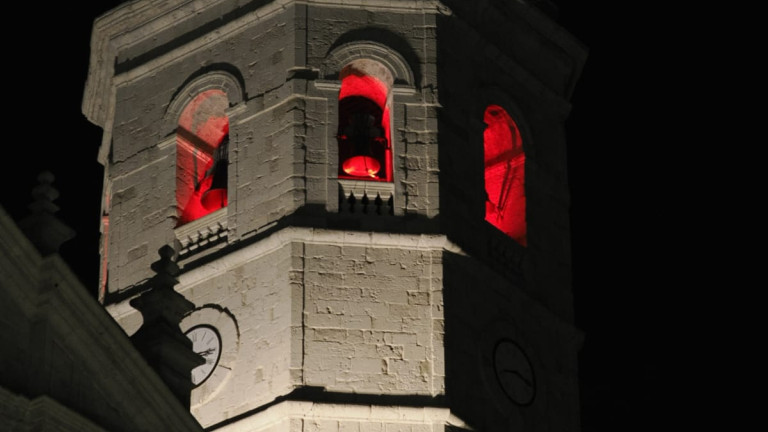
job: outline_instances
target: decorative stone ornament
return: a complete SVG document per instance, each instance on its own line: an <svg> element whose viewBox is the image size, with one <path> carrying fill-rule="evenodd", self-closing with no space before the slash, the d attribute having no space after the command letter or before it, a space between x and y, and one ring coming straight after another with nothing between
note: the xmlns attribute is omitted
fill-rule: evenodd
<svg viewBox="0 0 768 432"><path fill-rule="evenodd" d="M33 202L27 207L32 213L19 222L19 226L27 237L31 240L41 254L46 255L57 252L63 243L75 237L75 231L58 219L55 214L60 208L52 202L59 197L59 193L52 185L55 177L50 171L43 171L37 177L39 184L32 191Z"/></svg>
<svg viewBox="0 0 768 432"><path fill-rule="evenodd" d="M179 324L183 316L194 309L194 305L174 290L179 269L173 259L175 251L168 245L159 248L160 260L152 264L152 269L158 274L149 281L150 289L130 301L130 305L142 313L143 323L139 330L131 336L131 340L147 361L158 373L181 402L188 408L190 403L190 393L193 386L191 379L191 370L205 362L204 358L192 350L192 342L180 330Z"/></svg>

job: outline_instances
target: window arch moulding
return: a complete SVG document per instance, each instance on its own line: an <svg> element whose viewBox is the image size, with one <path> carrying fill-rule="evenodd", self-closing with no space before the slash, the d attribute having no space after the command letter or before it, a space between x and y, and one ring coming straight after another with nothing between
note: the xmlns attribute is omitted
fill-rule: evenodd
<svg viewBox="0 0 768 432"><path fill-rule="evenodd" d="M357 41L339 45L327 54L321 67L320 76L327 80L337 80L344 67L356 60L373 60L384 68L378 75L391 75L390 87L397 87L414 88L416 84L412 69L402 55L385 45L376 42L366 41Z"/></svg>

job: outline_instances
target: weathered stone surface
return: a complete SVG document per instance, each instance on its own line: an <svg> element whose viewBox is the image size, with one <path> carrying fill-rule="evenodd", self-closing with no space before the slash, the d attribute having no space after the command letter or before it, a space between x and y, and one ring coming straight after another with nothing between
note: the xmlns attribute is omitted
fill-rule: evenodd
<svg viewBox="0 0 768 432"><path fill-rule="evenodd" d="M106 209L110 226L106 262L111 313L129 330L141 323L119 303L150 276L150 251L177 242L185 248L179 290L197 306L186 324L213 316L227 329L222 372L193 394L193 411L207 427L264 407L260 415L249 417L254 430L417 431L461 424L444 416L413 419L442 404L486 430L574 430L578 400L574 378L578 335L572 328L566 155L563 128L569 109L569 98L586 54L582 47L529 2L372 0L264 1L208 0L193 2L135 1L95 24L94 59L84 102L86 115L109 128ZM191 234L217 231L217 242L203 243L176 226L182 203L176 202L176 129L180 112L192 95L207 87L228 93L229 150L228 206L210 220L200 220ZM341 71L355 60L365 62L360 70L380 72L388 86L392 181L370 186L339 180L338 116ZM502 106L518 123L526 156L527 248L484 221L483 111L490 103ZM506 401L486 362L491 330L512 328L538 363L538 402L524 412ZM347 421L326 417L324 402L365 396L365 406L394 405L364 418L344 400L334 411L354 416ZM401 414L410 403L422 410L399 423L386 416ZM514 325L492 327L498 317L508 318ZM307 396L301 389L322 389Z"/></svg>

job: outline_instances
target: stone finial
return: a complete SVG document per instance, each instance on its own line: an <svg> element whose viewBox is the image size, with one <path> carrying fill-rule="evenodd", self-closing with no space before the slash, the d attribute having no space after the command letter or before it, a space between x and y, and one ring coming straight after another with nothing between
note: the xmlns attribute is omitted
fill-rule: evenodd
<svg viewBox="0 0 768 432"><path fill-rule="evenodd" d="M42 171L37 178L39 183L32 191L33 202L28 207L31 213L19 221L19 226L22 231L36 247L41 254L48 255L57 252L63 243L75 237L75 231L61 221L54 215L60 208L52 202L59 197L59 193L52 185L55 178L50 171Z"/></svg>
<svg viewBox="0 0 768 432"><path fill-rule="evenodd" d="M174 259L176 255L174 248L168 245L163 245L158 251L160 258L159 260L151 264L151 268L156 274L153 280L155 286L162 286L170 289L178 283L176 278L179 274L180 270Z"/></svg>
<svg viewBox="0 0 768 432"><path fill-rule="evenodd" d="M150 266L157 273L149 282L150 288L139 296L130 301L130 305L142 313L143 323L139 330L131 336L131 340L146 360L186 408L190 407L190 396L192 387L191 372L195 367L204 363L204 358L192 350L192 343L181 331L179 325L183 317L194 309L194 305L175 290L179 268L174 260L175 252L173 248L167 245L159 248L160 259Z"/></svg>

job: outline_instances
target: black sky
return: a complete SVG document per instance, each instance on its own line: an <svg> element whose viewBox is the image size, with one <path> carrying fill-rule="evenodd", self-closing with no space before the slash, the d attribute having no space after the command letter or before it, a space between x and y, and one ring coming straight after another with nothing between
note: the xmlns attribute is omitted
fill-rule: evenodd
<svg viewBox="0 0 768 432"><path fill-rule="evenodd" d="M581 359L584 432L638 430L654 416L640 407L661 402L654 390L660 378L661 358L643 346L658 346L666 314L661 288L648 270L666 256L647 256L648 249L637 246L658 239L658 209L648 188L658 185L655 174L637 160L649 157L639 136L640 125L652 121L646 103L653 91L644 78L654 74L646 61L651 55L648 45L635 42L642 15L640 7L613 1L609 9L596 0L560 1L560 23L589 48L590 53L572 99L573 108L567 125L572 207L574 285L577 325L586 334ZM87 73L92 19L120 3L116 0L78 4L56 2L46 5L41 22L35 24L40 36L9 47L6 59L12 59L10 90L14 107L6 107L6 118L14 112L10 148L11 154L1 175L6 191L0 195L0 204L17 220L25 214L37 173L46 168L56 175L55 186L60 192L58 217L76 230L78 237L64 245L61 253L86 286L96 289L98 274L98 231L103 167L96 161L102 130L88 122L81 112L82 93ZM29 6L20 6L19 17L40 15Z"/></svg>

